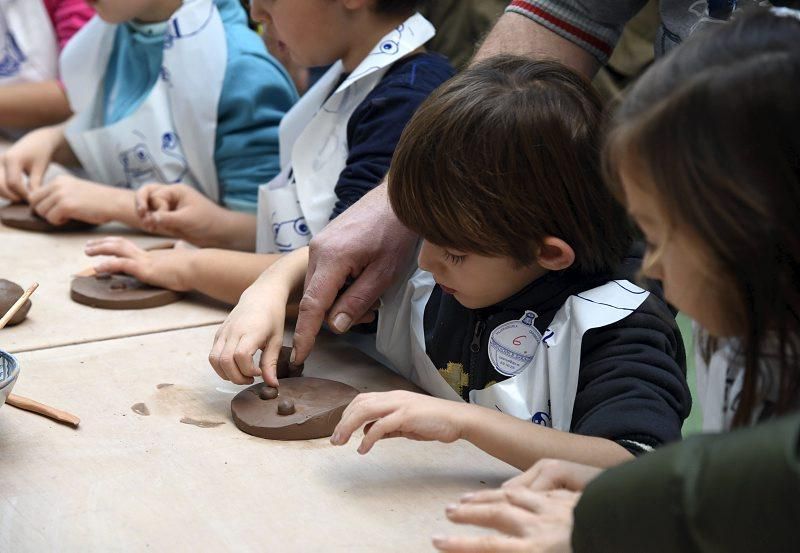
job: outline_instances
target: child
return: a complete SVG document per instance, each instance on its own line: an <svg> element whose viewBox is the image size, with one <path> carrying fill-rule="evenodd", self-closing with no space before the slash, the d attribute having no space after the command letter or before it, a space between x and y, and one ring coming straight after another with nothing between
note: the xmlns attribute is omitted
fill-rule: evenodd
<svg viewBox="0 0 800 553"><path fill-rule="evenodd" d="M120 256L97 267L103 271L125 271L151 284L177 289L194 289L229 303L236 303L245 289L282 254L303 246L328 223L383 180L400 134L419 104L454 72L447 61L439 55L426 53L422 47L436 32L422 16L414 13L417 0L295 1L252 1L252 17L265 23L269 34L285 46L294 61L303 66L333 65L326 75L303 97L281 123L282 174L261 189L258 213L258 245L256 249L256 222L254 217L249 226L232 221L207 201L183 187L149 187L140 193L140 203L145 219L155 223L153 229L169 227L170 233L183 238L197 234L196 227L205 226L225 247L248 246L259 255L213 249L186 251L143 252L127 241L113 238L88 244L88 255L106 254Z"/></svg>
<svg viewBox="0 0 800 553"><path fill-rule="evenodd" d="M511 535L483 537L495 547L482 549L469 537L433 540L442 551L498 551L511 542L520 550L531 550L546 543L554 550L626 553L647 550L670 551L796 551L800 514L800 414L800 244L796 227L800 203L800 107L796 97L800 82L800 12L784 9L758 10L692 38L644 75L619 110L607 149L609 178L650 243L644 271L651 277L662 279L668 300L699 323L709 335L727 340L735 356L719 378L709 373L707 384L719 387L713 403L704 405L705 414L734 412L729 421L740 429L726 434L697 436L599 476L598 471L563 463L540 464L499 491L476 493L447 512L452 521L491 526ZM496 515L490 523L480 512L490 502ZM554 492L553 484L581 493Z"/></svg>
<svg viewBox="0 0 800 553"><path fill-rule="evenodd" d="M187 184L215 202L235 210L254 210L258 183L278 173L277 125L296 99L294 88L284 70L268 55L259 37L247 27L246 15L236 0L162 0L154 2L105 1L92 3L99 15L80 32L67 47L61 58L62 75L75 116L67 125L41 129L24 137L6 155L5 185L30 203L38 214L57 225L73 218L97 224L115 220L139 227L134 205L134 189L151 182ZM41 177L51 160L81 165L91 181L65 175L42 187ZM23 172L30 178L30 189L24 186Z"/></svg>
<svg viewBox="0 0 800 553"><path fill-rule="evenodd" d="M60 51L77 31L93 16L94 12L83 0L6 0L0 3L0 40L2 44L0 51L0 127L6 136L19 137L19 131L62 122L71 114L65 93L58 80L57 59Z"/></svg>
<svg viewBox="0 0 800 553"><path fill-rule="evenodd" d="M602 184L598 169L597 145L602 106L588 84L558 64L501 56L468 70L441 87L419 110L400 139L389 176L389 198L399 220L424 238L419 257L420 271L384 296L378 322L377 348L399 372L437 398L405 392L360 395L347 409L331 441L342 445L359 426L371 423L359 451L365 454L376 440L391 434L449 442L462 437L514 466L526 468L545 455L609 466L678 438L690 406L681 338L672 314L662 300L625 280L637 269L635 260L621 261L631 242L624 214ZM302 285L307 253L296 253L270 269L245 295L220 331L211 356L217 372L235 381L254 374L247 353L267 343L262 365L266 381L274 382L272 370L282 336L282 301Z"/></svg>

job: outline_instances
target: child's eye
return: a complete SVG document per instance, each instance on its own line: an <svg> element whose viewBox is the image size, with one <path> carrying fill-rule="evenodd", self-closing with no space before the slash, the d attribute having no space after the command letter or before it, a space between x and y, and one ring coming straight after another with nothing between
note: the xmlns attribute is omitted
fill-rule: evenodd
<svg viewBox="0 0 800 553"><path fill-rule="evenodd" d="M455 265L461 263L465 259L466 255L454 255L449 252L445 251L443 253L444 258L449 262Z"/></svg>

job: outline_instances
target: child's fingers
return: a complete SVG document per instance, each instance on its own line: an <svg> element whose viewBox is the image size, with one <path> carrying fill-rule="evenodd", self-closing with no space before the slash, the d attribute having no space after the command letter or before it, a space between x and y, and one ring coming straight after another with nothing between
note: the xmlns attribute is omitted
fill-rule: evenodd
<svg viewBox="0 0 800 553"><path fill-rule="evenodd" d="M98 240L91 240L87 242L84 248L84 252L89 256L107 255L120 257L133 258L137 258L146 253L135 244L129 240L119 237L108 237Z"/></svg>
<svg viewBox="0 0 800 553"><path fill-rule="evenodd" d="M433 545L439 550L450 553L507 553L530 552L528 544L524 541L518 538L503 536L487 535L485 536L470 536L436 537L432 538Z"/></svg>
<svg viewBox="0 0 800 553"><path fill-rule="evenodd" d="M243 334L240 338L233 352L234 361L239 372L246 377L251 377L260 376L261 372L254 366L253 357L259 346L253 343L251 338L247 334Z"/></svg>
<svg viewBox="0 0 800 553"><path fill-rule="evenodd" d="M377 420L393 411L394 407L385 402L377 402L373 401L376 395L381 395L386 398L385 394L359 394L348 406L345 410L339 423L334 431L331 441L332 445L342 445L346 443L355 431L370 422Z"/></svg>
<svg viewBox="0 0 800 553"><path fill-rule="evenodd" d="M7 186L4 163L0 163L0 197L7 199L15 203L22 201L23 199L21 196L12 190Z"/></svg>
<svg viewBox="0 0 800 553"><path fill-rule="evenodd" d="M238 367L234 356L236 348L240 339L234 337L233 339L227 339L219 357L219 364L227 379L236 384L252 384L253 378L247 377L241 373Z"/></svg>
<svg viewBox="0 0 800 553"><path fill-rule="evenodd" d="M42 187L44 176L48 167L48 162L36 161L32 165L28 179L28 186L30 191L36 191Z"/></svg>
<svg viewBox="0 0 800 553"><path fill-rule="evenodd" d="M18 160L6 157L4 161L5 178L6 186L15 194L27 199L28 193L25 180L23 174L23 169L21 164Z"/></svg>
<svg viewBox="0 0 800 553"><path fill-rule="evenodd" d="M505 534L521 537L525 535L525 528L530 523L531 515L523 509L505 502L496 503L470 504L455 504L447 507L446 512L448 519L455 523L474 525L493 529Z"/></svg>
<svg viewBox="0 0 800 553"><path fill-rule="evenodd" d="M266 384L275 388L279 388L279 381L277 377L277 365L279 356L282 346L282 333L276 333L268 340L267 345L262 354L260 362L261 374Z"/></svg>
<svg viewBox="0 0 800 553"><path fill-rule="evenodd" d="M111 274L122 273L127 274L141 281L149 284L147 276L142 268L141 263L133 259L122 257L117 257L97 264L94 268L96 273L113 273Z"/></svg>
<svg viewBox="0 0 800 553"><path fill-rule="evenodd" d="M490 490L482 490L465 494L460 499L460 503L492 503L500 501L507 501L505 490L501 489L492 489Z"/></svg>
<svg viewBox="0 0 800 553"><path fill-rule="evenodd" d="M365 431L362 441L358 449L358 453L362 455L367 454L372 448L376 442L390 434L396 433L403 423L403 415L396 411L389 415L379 419L371 424L369 429Z"/></svg>
<svg viewBox="0 0 800 553"><path fill-rule="evenodd" d="M221 366L221 355L226 343L225 339L222 335L226 326L224 323L217 332L212 348L208 356L208 361L218 376L224 380L228 380L227 376Z"/></svg>

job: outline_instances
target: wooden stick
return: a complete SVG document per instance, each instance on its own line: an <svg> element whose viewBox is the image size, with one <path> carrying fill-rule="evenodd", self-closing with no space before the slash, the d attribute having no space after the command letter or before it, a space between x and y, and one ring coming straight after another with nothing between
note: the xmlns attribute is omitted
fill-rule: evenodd
<svg viewBox="0 0 800 553"><path fill-rule="evenodd" d="M39 286L38 283L33 283L0 320L0 329L2 329L14 316L17 312L25 303Z"/></svg>
<svg viewBox="0 0 800 553"><path fill-rule="evenodd" d="M5 402L14 407L39 414L52 419L58 422L66 424L75 428L79 427L80 419L76 416L61 410L48 406L27 398L13 394L10 394Z"/></svg>

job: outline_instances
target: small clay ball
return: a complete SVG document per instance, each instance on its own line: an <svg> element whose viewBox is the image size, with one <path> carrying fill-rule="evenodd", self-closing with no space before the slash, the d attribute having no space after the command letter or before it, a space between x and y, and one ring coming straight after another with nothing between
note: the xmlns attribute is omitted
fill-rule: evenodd
<svg viewBox="0 0 800 553"><path fill-rule="evenodd" d="M4 279L0 279L0 317L6 313L24 293L23 288L13 282ZM8 326L12 326L20 323L24 320L32 305L30 300L27 300L17 312L15 316L9 321Z"/></svg>
<svg viewBox="0 0 800 553"><path fill-rule="evenodd" d="M109 280L112 278L112 274L107 272L96 273L95 278L97 280Z"/></svg>
<svg viewBox="0 0 800 553"><path fill-rule="evenodd" d="M279 403L277 409L277 413L282 416L286 416L291 415L295 413L295 405L293 401L289 399L282 399Z"/></svg>
<svg viewBox="0 0 800 553"><path fill-rule="evenodd" d="M113 290L123 290L127 289L127 285L125 282L121 281L113 281L109 287Z"/></svg>
<svg viewBox="0 0 800 553"><path fill-rule="evenodd" d="M263 400L272 400L278 397L278 389L264 385L266 386L262 387L259 393L259 397Z"/></svg>

